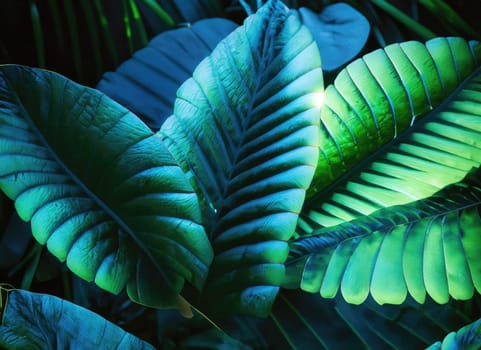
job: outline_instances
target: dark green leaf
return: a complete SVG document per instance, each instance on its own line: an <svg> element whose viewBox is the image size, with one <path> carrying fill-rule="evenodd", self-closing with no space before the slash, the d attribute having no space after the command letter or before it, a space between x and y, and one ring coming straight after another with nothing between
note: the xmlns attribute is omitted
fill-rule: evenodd
<svg viewBox="0 0 481 350"><path fill-rule="evenodd" d="M181 344L180 349L206 349L227 350L231 349L246 350L252 349L251 347L237 340L232 338L216 329L212 329L202 333L191 336L184 340Z"/></svg>
<svg viewBox="0 0 481 350"><path fill-rule="evenodd" d="M214 308L241 312L266 315L275 296L284 272L284 262L288 253L286 241L292 236L305 195L305 191L311 180L318 156L319 111L314 98L323 90L319 53L310 33L279 1L269 1L257 14L247 19L243 26L232 33L196 68L192 77L179 88L173 116L164 123L159 133L180 163L194 175L202 200L205 222L211 224L208 228L216 254L215 260L204 295Z"/></svg>
<svg viewBox="0 0 481 350"><path fill-rule="evenodd" d="M0 74L0 187L15 203L18 214L24 221L31 221L33 236L79 276L113 293L119 293L125 286L132 300L151 306L170 307L183 301L177 294L182 290L185 279L199 290L204 283L212 256L212 250L202 225L197 197L187 179L161 140L157 137L134 115L96 90L78 85L55 73L18 66L1 66Z"/></svg>
<svg viewBox="0 0 481 350"><path fill-rule="evenodd" d="M147 47L136 52L132 58L124 63L114 72L109 72L104 75L97 88L138 115L153 129L158 129L167 117L171 115L177 89L192 73L197 64L211 52L221 39L222 39L238 26L233 22L223 19L209 19L197 22L191 27L178 29L165 32L154 38Z"/></svg>
<svg viewBox="0 0 481 350"><path fill-rule="evenodd" d="M361 305L347 304L340 295L333 300L322 299L317 295L296 291L281 290L273 308L272 316L277 322L261 326L260 333L267 339L271 349L422 349L444 335L448 331L468 322L469 318L461 309L466 303L454 302L444 305L439 305L429 298L422 306L410 298L401 305L378 305L370 298ZM477 309L473 307L473 313L477 314Z"/></svg>
<svg viewBox="0 0 481 350"><path fill-rule="evenodd" d="M0 347L4 349L36 349L40 350L69 349L120 349L154 350L151 345L128 333L94 313L77 305L51 295L32 293L21 290L7 290L0 286L0 292L2 299L7 301L5 305L0 304L0 317L3 313L0 324ZM7 294L6 300L2 298Z"/></svg>

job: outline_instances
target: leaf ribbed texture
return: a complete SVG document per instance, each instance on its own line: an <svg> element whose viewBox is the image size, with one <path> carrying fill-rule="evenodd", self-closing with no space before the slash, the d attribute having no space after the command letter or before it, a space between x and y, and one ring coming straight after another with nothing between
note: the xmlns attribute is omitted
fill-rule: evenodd
<svg viewBox="0 0 481 350"><path fill-rule="evenodd" d="M196 69L192 78L182 85L178 92L173 116L163 124L160 133L174 155L194 175L203 204L205 222L212 222L209 229L216 256L204 294L217 305L231 305L232 309L240 312L266 315L275 296L284 272L283 264L288 254L287 240L292 236L305 195L305 191L312 179L318 156L319 128L319 110L315 103L315 93L322 93L322 72L318 50L309 32L294 16L290 16L281 1L269 1L257 14L248 18L245 23L226 38ZM219 303L219 298L225 298L228 302Z"/></svg>
<svg viewBox="0 0 481 350"><path fill-rule="evenodd" d="M415 41L387 46L384 51L376 51L350 65L342 72L334 85L326 88L325 103L321 118L328 133L321 140L321 158L318 168L317 184L333 182L329 187L322 190L305 205L297 232L304 236L316 228L336 225L363 215L367 215L381 208L426 198L445 186L462 180L472 167L478 167L481 162L479 155L481 131L479 125L481 114L478 109L481 104L481 76L478 72L467 80L466 76L473 71L478 64L480 44L472 43L472 48L462 38L439 38L428 42L425 46ZM350 167L350 171L336 182L335 177ZM395 140L382 147L383 143L396 136ZM459 86L458 90L448 98L448 94ZM356 168L352 166L365 158ZM424 117L410 127L420 116Z"/></svg>
<svg viewBox="0 0 481 350"><path fill-rule="evenodd" d="M204 282L212 257L212 250L201 222L198 200L187 178L162 142L134 115L98 91L78 85L55 73L18 66L2 66L0 70L0 188L14 201L17 212L23 220L31 222L33 236L79 276L113 293L119 293L125 286L132 300L151 306L171 306L175 304L185 279L200 290Z"/></svg>
<svg viewBox="0 0 481 350"><path fill-rule="evenodd" d="M128 350L132 349L147 350L154 350L154 347L129 333L91 311L67 301L50 295L33 293L21 290L13 290L7 291L0 287L0 297L7 294L4 316L0 321L0 348L5 349L34 349L38 350L49 349L91 349L96 348L108 350Z"/></svg>
<svg viewBox="0 0 481 350"><path fill-rule="evenodd" d="M98 89L126 107L140 117L153 129L159 129L161 125L172 113L177 89L185 80L189 78L199 62L209 54L221 40L237 27L237 24L229 20L217 18L198 21L190 27L166 31L158 35L150 42L148 46L136 52L133 57L120 65L115 72L106 72L97 86Z"/></svg>
<svg viewBox="0 0 481 350"><path fill-rule="evenodd" d="M305 291L316 292L327 298L335 297L340 287L344 299L349 303L362 304L370 292L378 304L401 304L409 293L418 303L424 303L427 293L439 304L447 303L450 297L460 300L467 300L473 297L474 291L481 292L481 258L479 254L481 217L480 213L481 203L481 169L459 183L449 186L429 198L404 205L383 209L369 216L336 226L318 231L316 236L299 239L292 243L292 256L287 273L290 278L287 287L299 287Z"/></svg>

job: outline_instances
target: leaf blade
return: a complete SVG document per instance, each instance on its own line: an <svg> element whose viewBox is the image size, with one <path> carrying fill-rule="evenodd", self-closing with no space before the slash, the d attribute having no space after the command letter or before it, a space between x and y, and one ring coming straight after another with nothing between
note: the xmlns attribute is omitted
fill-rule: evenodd
<svg viewBox="0 0 481 350"><path fill-rule="evenodd" d="M0 186L7 195L16 200L16 209L24 221L31 221L34 237L83 278L94 282L115 294L126 286L134 300L152 306L168 305L177 299L185 278L197 288L203 285L212 256L212 251L201 222L197 198L184 174L161 141L135 116L97 91L80 86L54 73L18 66L2 66L1 74L0 152L3 159L0 177ZM131 202L151 203L154 209L141 214ZM165 230L166 218L179 221L172 232ZM197 234L197 239L190 242L185 238ZM157 287L161 290L160 296L153 292ZM141 216L149 218L142 223Z"/></svg>

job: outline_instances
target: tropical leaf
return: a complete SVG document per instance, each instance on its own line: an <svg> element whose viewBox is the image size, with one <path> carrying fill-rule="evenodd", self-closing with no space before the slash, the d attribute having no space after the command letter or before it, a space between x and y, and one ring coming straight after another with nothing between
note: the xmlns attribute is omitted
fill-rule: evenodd
<svg viewBox="0 0 481 350"><path fill-rule="evenodd" d="M189 27L172 30L160 34L151 41L148 46L136 52L133 57L119 66L115 72L107 72L98 84L97 88L138 115L153 129L159 129L164 120L172 114L176 91L182 83L190 77L194 69L202 59L206 57L224 37L237 27L235 23L221 18L202 20Z"/></svg>
<svg viewBox="0 0 481 350"><path fill-rule="evenodd" d="M0 347L4 349L36 349L40 350L55 349L137 349L153 350L154 347L120 328L95 313L67 301L51 295L33 293L21 290L9 290L4 287L0 286L0 300L4 300L5 304L0 303L0 332Z"/></svg>
<svg viewBox="0 0 481 350"><path fill-rule="evenodd" d="M322 299L317 295L296 291L282 290L279 294L270 317L271 322L260 326L260 332L269 342L270 348L281 349L422 349L439 339L452 329L456 329L470 321L471 315L463 310L467 303L453 301L445 305L439 305L430 299L421 305L411 299L406 300L402 305L378 305L370 298L361 305L354 305L346 303L341 296L337 296L334 300ZM472 311L477 314L477 309Z"/></svg>
<svg viewBox="0 0 481 350"><path fill-rule="evenodd" d="M340 67L354 58L363 48L369 36L370 26L365 17L352 7L344 3L336 3L325 7L319 14L305 7L292 11L299 17L301 21L311 32L318 46L320 51L323 70L328 71L332 71Z"/></svg>
<svg viewBox="0 0 481 350"><path fill-rule="evenodd" d="M290 278L287 287L298 287L309 292L317 293L326 298L334 298L339 289L347 302L357 304L364 302L370 292L377 303L401 304L409 293L418 303L424 303L427 294L440 304L448 303L450 297L459 300L467 300L473 297L474 291L481 292L481 259L478 248L481 244L479 229L481 222L481 169L463 181L449 186L429 198L404 205L382 209L371 215L336 226L319 230L315 236L298 239L291 244L291 258L286 274Z"/></svg>
<svg viewBox="0 0 481 350"><path fill-rule="evenodd" d="M198 289L202 288L212 257L212 249L202 226L198 200L187 178L162 142L134 115L96 90L78 85L55 73L19 66L1 66L0 71L0 187L5 194L14 200L18 214L25 221L31 221L33 235L39 243L46 244L50 252L66 264L75 274L88 281L93 281L102 288L116 294L125 287L132 300L151 306L171 307L184 301L178 295L186 280Z"/></svg>
<svg viewBox="0 0 481 350"><path fill-rule="evenodd" d="M447 185L462 180L471 168L479 166L481 159L478 155L481 130L478 126L480 114L476 109L481 101L480 71L465 79L478 65L481 46L477 43L469 44L461 38L439 38L428 42L425 46L416 42L410 42L392 45L369 54L349 65L340 73L334 84L326 89L321 117L321 156L311 193L318 193L305 204L297 232L303 236L316 228L339 224L362 215L367 215L380 208L400 204L427 197ZM457 87L456 92L447 97Z"/></svg>
<svg viewBox="0 0 481 350"><path fill-rule="evenodd" d="M242 27L238 28L219 44L212 54L202 61L193 73L193 77L184 83L178 91L173 116L166 120L159 133L179 162L194 175L203 208L204 222L212 224L207 227L216 255L204 293L207 304L213 304L211 308L227 312L226 304L231 310L260 315L267 315L284 273L284 264L288 251L287 240L292 236L305 195L305 191L311 180L318 156L319 110L315 103L315 94L322 91L322 71L317 47L308 30L278 1L269 1L257 14L248 18Z"/></svg>
<svg viewBox="0 0 481 350"><path fill-rule="evenodd" d="M442 342L437 342L431 346L426 349L428 350L438 350L445 349L458 350L478 350L481 346L481 320L479 320L459 329L457 332L452 332L447 335Z"/></svg>

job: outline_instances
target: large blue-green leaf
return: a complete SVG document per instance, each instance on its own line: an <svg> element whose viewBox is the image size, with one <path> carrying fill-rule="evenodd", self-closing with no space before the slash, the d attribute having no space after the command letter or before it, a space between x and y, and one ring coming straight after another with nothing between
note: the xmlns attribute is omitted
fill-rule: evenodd
<svg viewBox="0 0 481 350"><path fill-rule="evenodd" d="M447 185L461 180L472 167L477 167L481 162L479 155L481 132L479 127L481 98L481 71L472 72L481 63L479 43L469 43L459 38L436 38L424 45L414 42L395 44L369 54L349 65L340 74L333 85L329 86L326 90L321 117L321 155L311 194L315 194L305 206L298 228L299 234L307 234L315 228L335 225L362 215L367 215L380 208L400 204L427 197Z"/></svg>
<svg viewBox="0 0 481 350"><path fill-rule="evenodd" d="M171 306L183 301L178 295L186 280L199 290L204 283L212 257L212 249L202 225L198 200L187 178L161 140L156 136L134 115L98 91L78 85L55 73L19 66L1 66L0 71L0 187L15 203L18 214L24 221L31 221L32 232L37 241L48 246L49 251L62 261L77 275L113 293L119 293L125 286L132 300L151 306Z"/></svg>
<svg viewBox="0 0 481 350"><path fill-rule="evenodd" d="M204 217L216 254L204 295L213 308L266 315L275 296L284 272L284 263L288 252L287 240L292 236L305 195L305 191L311 181L318 157L319 113L315 97L323 90L319 53L310 33L294 16L290 16L281 1L268 1L265 6L219 44L212 54L202 61L193 74L179 89L173 115L163 125L159 133L180 163L193 174L202 201Z"/></svg>
<svg viewBox="0 0 481 350"><path fill-rule="evenodd" d="M445 349L454 350L477 350L481 348L481 320L477 321L463 327L456 332L451 332L444 338L442 342L438 341L426 349L428 350L441 350Z"/></svg>
<svg viewBox="0 0 481 350"><path fill-rule="evenodd" d="M299 17L301 21L311 32L320 50L323 70L330 71L337 69L354 58L363 48L368 38L370 29L369 23L364 16L352 7L345 3L340 2L327 6L319 13L314 12L308 8L304 7L294 11Z"/></svg>
<svg viewBox="0 0 481 350"><path fill-rule="evenodd" d="M61 349L118 349L128 350L132 349L147 350L153 350L154 347L129 333L98 315L79 306L51 295L33 293L21 290L8 290L0 285L0 348L5 349L30 349L34 350Z"/></svg>
<svg viewBox="0 0 481 350"><path fill-rule="evenodd" d="M238 25L231 21L219 18L198 21L189 27L172 30L160 34L153 39L147 47L136 52L133 57L119 66L115 72L107 72L98 84L97 88L138 115L153 129L158 129L167 117L172 114L176 91L182 83L190 77L197 64L211 52L221 39L227 36Z"/></svg>
<svg viewBox="0 0 481 350"><path fill-rule="evenodd" d="M321 229L313 236L299 239L291 244L291 259L286 274L289 278L286 287L298 287L309 292L317 293L326 298L334 298L340 289L346 302L357 304L364 302L370 293L379 304L401 304L409 293L417 302L424 303L427 294L438 303L443 304L448 302L450 298L465 300L472 298L475 291L481 293L481 257L479 250L481 239L479 232L481 224L481 169L461 182L449 186L429 198L400 206L395 206L379 210L371 215L336 226Z"/></svg>

